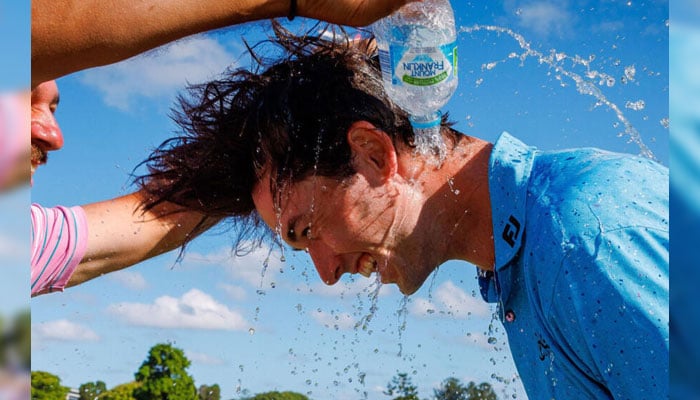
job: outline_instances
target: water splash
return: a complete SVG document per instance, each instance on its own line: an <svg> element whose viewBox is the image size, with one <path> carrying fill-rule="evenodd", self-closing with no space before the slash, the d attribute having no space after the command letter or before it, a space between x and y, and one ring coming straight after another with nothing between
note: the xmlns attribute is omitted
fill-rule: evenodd
<svg viewBox="0 0 700 400"><path fill-rule="evenodd" d="M405 331L407 322L408 308L409 296L404 296L402 297L399 310L396 312L398 320L398 336L399 350L398 355L400 358L403 354L403 332Z"/></svg>
<svg viewBox="0 0 700 400"><path fill-rule="evenodd" d="M604 105L615 113L617 119L624 127L624 132L620 135L628 135L629 141L636 144L640 149L640 155L651 159L655 159L653 154L643 141L640 134L617 105L606 98L599 86L611 87L615 81L614 77L591 68L591 63L595 60L595 56L584 58L577 55L571 56L553 49L547 54L535 50L524 37L508 28L490 25L476 25L468 27L460 27L459 33L472 33L482 31L508 35L516 41L523 51L522 53L510 53L506 59L487 63L481 67L485 70L491 70L499 64L515 58L519 59L522 65L526 59L531 57L535 59L541 64L545 64L555 71L556 75L562 86L566 86L565 77L573 82L578 92L584 95L593 96L596 100L596 106ZM625 81L631 81L635 79L636 67L630 66L625 69ZM565 62L571 63L574 67L579 66L585 69L583 76L565 67Z"/></svg>
<svg viewBox="0 0 700 400"><path fill-rule="evenodd" d="M427 157L429 163L438 167L440 167L446 158L447 151L447 147L441 132L440 126L428 128L414 128L415 137L414 135L415 152L423 156Z"/></svg>
<svg viewBox="0 0 700 400"><path fill-rule="evenodd" d="M360 329L364 331L367 331L369 327L369 324L374 316L378 309L378 300L379 294L382 284L378 273L376 276L376 280L373 284L369 286L367 290L371 290L369 298L370 302L369 312L361 317L358 321L354 326L354 330ZM361 312L362 308L360 305L357 310ZM361 294L358 292L358 301L360 298Z"/></svg>

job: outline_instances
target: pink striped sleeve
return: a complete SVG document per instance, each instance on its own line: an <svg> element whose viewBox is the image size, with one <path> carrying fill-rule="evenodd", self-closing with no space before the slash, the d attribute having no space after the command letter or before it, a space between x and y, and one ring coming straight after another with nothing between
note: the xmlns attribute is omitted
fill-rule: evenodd
<svg viewBox="0 0 700 400"><path fill-rule="evenodd" d="M83 209L77 206L69 208L63 207L45 208L33 203L31 209L32 230L31 235L31 295L34 296L55 291L63 291L66 284L85 254L87 243L87 221Z"/></svg>

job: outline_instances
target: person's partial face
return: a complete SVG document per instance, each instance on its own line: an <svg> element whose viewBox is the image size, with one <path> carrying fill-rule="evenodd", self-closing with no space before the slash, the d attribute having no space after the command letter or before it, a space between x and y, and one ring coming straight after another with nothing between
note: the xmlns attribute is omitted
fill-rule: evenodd
<svg viewBox="0 0 700 400"><path fill-rule="evenodd" d="M64 141L62 133L54 114L59 102L59 95L57 86L55 81L49 81L40 84L33 89L31 95L31 172L32 176L39 165L46 163L48 152L58 150L63 147Z"/></svg>
<svg viewBox="0 0 700 400"><path fill-rule="evenodd" d="M384 184L377 185L371 171L363 171L341 181L325 177L310 177L283 189L279 204L275 204L270 188L269 173L254 187L253 198L257 210L268 226L280 235L283 240L296 250L307 250L322 280L329 285L335 284L344 273L359 274L368 277L375 271L383 283L396 283L404 294L411 294L417 290L437 265L420 244L424 237L414 229L421 209L413 186L397 175L384 180Z"/></svg>

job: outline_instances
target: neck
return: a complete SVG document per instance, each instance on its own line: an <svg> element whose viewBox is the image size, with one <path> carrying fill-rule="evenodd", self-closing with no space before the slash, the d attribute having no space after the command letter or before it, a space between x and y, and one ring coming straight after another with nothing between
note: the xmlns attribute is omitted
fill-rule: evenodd
<svg viewBox="0 0 700 400"><path fill-rule="evenodd" d="M476 138L460 135L454 148L448 151L444 162L439 167L417 156L408 162L424 188L425 199L419 223L437 257L436 261L438 265L451 259L457 259L469 262L482 269L491 270L494 264L494 251L488 178L489 160L492 144Z"/></svg>

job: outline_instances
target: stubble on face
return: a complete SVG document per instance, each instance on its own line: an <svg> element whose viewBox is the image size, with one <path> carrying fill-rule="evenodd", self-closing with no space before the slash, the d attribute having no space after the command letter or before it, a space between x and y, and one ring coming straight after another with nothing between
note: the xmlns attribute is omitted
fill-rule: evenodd
<svg viewBox="0 0 700 400"><path fill-rule="evenodd" d="M38 166L46 163L48 159L48 153L42 149L38 146L32 143L31 148L31 169L32 175Z"/></svg>
<svg viewBox="0 0 700 400"><path fill-rule="evenodd" d="M361 182L356 182L355 190L349 192L340 204L348 211L348 217L344 218L355 224L354 230L359 238L366 238L365 251L372 256L376 264L376 269L383 284L395 283L403 294L408 295L416 292L435 269L434 258L430 253L430 240L428 232L422 232L418 224L422 196L410 182L399 179L386 184L380 188L367 186L363 187Z"/></svg>

